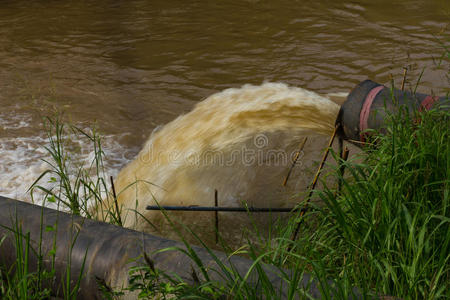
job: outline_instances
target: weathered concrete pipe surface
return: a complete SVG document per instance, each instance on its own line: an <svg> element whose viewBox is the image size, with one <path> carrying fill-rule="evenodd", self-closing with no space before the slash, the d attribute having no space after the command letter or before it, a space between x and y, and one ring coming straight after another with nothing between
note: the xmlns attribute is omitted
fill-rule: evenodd
<svg viewBox="0 0 450 300"><path fill-rule="evenodd" d="M70 260L70 267L71 277L74 283L79 276L84 260L85 264L78 299L103 299L98 287L98 279L113 288L120 287L127 283L129 268L140 262L129 262L134 258L141 256L144 249L154 263L155 267L168 273L176 273L188 283L193 283L192 266L200 276L201 273L190 258L180 251L167 251L154 254L153 252L169 247L175 247L186 248L181 243L109 224L92 220L39 206L6 198L0 196L0 239L6 235L7 237L0 246L0 265L8 267L12 266L16 258L16 247L13 231L18 223L21 228L22 234L30 233L31 245L38 252L40 236L42 232L41 252L44 258L44 267L50 270L51 262L50 252L55 240L56 250L55 263L56 279L51 288L56 296L62 295L63 278ZM215 271L209 272L210 278L224 283L224 273L217 265L206 249L199 247L192 247L207 268ZM237 256L229 258L223 253L214 251L215 255L229 267L231 262L241 276L245 275L252 265L253 261ZM273 285L281 290L280 298L286 298L287 283L282 280L276 267L264 266L266 275ZM301 283L313 297L322 298L316 282L308 286L309 276L305 275ZM37 256L32 254L30 258L30 270L37 270ZM258 280L257 272L252 272L248 282L256 285ZM54 226L55 231L44 230Z"/></svg>
<svg viewBox="0 0 450 300"><path fill-rule="evenodd" d="M364 131L368 129L383 130L386 126L386 117L388 112L395 113L401 105L406 105L411 112L415 109L420 110L428 110L433 107L440 109L448 109L448 98L428 95L419 93L413 93L396 89L392 89L385 86L369 80L365 80L357 85L350 93L341 108L336 121L336 125L340 125L338 134L341 138L352 141L365 142L365 136Z"/></svg>

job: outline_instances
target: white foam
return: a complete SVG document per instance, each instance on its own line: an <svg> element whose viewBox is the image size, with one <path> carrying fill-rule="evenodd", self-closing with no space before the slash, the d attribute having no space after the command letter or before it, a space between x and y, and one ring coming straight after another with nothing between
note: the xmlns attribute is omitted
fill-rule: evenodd
<svg viewBox="0 0 450 300"><path fill-rule="evenodd" d="M35 136L0 137L0 195L24 201L31 201L29 189L42 173L52 167L45 161L52 162L50 154L45 148L50 146L49 142L45 135ZM102 137L102 149L105 154L105 159L104 163L105 171L105 176L115 176L120 168L129 161L125 155L126 151L124 146L117 142L121 136L107 135ZM94 158L95 152L92 144L87 142L86 139L81 140L72 136L67 136L70 141L70 147L78 150L69 154L71 160L75 166L83 166L83 168L88 168ZM0 126L4 131L23 128L31 126L28 120L30 116L24 115L15 115L11 117L0 115ZM47 175L40 180L40 184L47 188L54 188L55 184L50 182L51 175ZM38 203L42 203L42 194L37 193L34 200ZM77 167L74 167L71 176L74 176Z"/></svg>
<svg viewBox="0 0 450 300"><path fill-rule="evenodd" d="M30 116L26 114L21 114L7 115L4 113L0 113L0 127L5 130L14 130L23 128L31 126L29 125L31 124L27 121L30 119Z"/></svg>
<svg viewBox="0 0 450 300"><path fill-rule="evenodd" d="M330 97L334 97L345 98L350 94L347 92L336 92L332 93L328 93L327 96Z"/></svg>

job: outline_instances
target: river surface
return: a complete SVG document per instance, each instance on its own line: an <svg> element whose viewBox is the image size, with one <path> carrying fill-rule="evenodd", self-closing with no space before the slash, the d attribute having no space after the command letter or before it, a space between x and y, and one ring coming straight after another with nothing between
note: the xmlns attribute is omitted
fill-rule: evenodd
<svg viewBox="0 0 450 300"><path fill-rule="evenodd" d="M83 128L95 126L105 135L104 147L107 155L109 172L113 175L135 156L154 128L167 123L192 109L196 103L221 90L246 84L260 85L264 82L280 82L322 94L342 92L347 94L355 84L367 78L386 84L400 84L404 67L408 68L406 88L414 87L420 73L424 70L418 90L427 93L445 93L449 86L449 62L439 63L445 46L449 46L450 1L441 0L417 1L283 1L178 1L174 0L80 1L16 1L0 1L0 195L26 199L26 190L46 167L39 159L45 157L45 133L42 127L42 118L58 112L67 120Z"/></svg>

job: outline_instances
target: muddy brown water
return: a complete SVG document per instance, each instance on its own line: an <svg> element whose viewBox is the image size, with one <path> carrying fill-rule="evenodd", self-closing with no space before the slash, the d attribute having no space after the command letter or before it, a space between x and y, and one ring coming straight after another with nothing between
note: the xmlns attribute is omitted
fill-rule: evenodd
<svg viewBox="0 0 450 300"><path fill-rule="evenodd" d="M158 1L0 1L0 189L1 195L25 199L25 190L46 167L38 160L44 156L45 135L41 125L43 116L49 116L56 111L64 113L64 118L80 126L97 126L106 137L105 144L110 162L109 169L113 175L137 154L152 130L191 110L196 103L217 92L246 84L260 85L264 82L279 82L320 93L348 93L353 86L367 78L386 84L400 84L404 66L408 68L406 88L413 88L420 73L424 70L418 90L427 93L446 93L449 89L448 62L439 62L445 47L449 45L450 2L442 0L424 1L243 1Z"/></svg>

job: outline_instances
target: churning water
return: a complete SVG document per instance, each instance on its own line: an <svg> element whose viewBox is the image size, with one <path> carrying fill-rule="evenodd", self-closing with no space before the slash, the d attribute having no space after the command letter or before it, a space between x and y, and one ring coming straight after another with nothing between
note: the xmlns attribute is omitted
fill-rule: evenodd
<svg viewBox="0 0 450 300"><path fill-rule="evenodd" d="M328 98L306 90L279 83L266 83L260 86L246 85L241 88L228 89L213 95L196 105L192 111L177 118L153 133L137 157L120 172L116 180L116 187L120 194L118 200L124 212L126 226L135 227L140 230L156 232L144 219L135 216L134 209L141 213L165 236L171 235L171 227L163 224L161 211L145 211L146 205L187 205L214 206L214 191L218 190L219 206L233 207L246 205L256 207L294 207L300 198L292 196L305 190L313 174L312 166L319 157L328 137L332 133L339 106ZM212 213L185 212L176 214L175 220L197 228L197 233L214 233ZM237 213L222 213L221 222L229 235L243 228L235 222L245 222L246 215ZM282 183L304 137L310 138L286 187L282 187ZM235 226L228 229L233 224L226 220L231 218ZM256 219L270 219L267 215Z"/></svg>
<svg viewBox="0 0 450 300"><path fill-rule="evenodd" d="M385 84L400 84L404 67L408 68L406 88L413 88L423 69L418 92L444 94L449 87L448 64L440 59L448 42L449 0L420 0L302 1L287 0L271 1L243 0L215 1L109 0L87 1L44 1L4 0L0 8L0 194L29 201L28 188L48 166L40 159L49 159L44 147L48 143L41 118L63 112L65 119L82 128L95 126L105 135L103 147L107 155L107 175L114 175L135 157L116 179L120 187L137 178L153 181L158 187L142 183L134 187L134 196L139 195L141 205L151 201L151 194L168 204L213 203L213 190L218 189L220 205L237 205L244 200L259 206L291 206L293 192L301 192L311 176L311 172L333 124L337 106L325 98L295 87L301 87L322 95L333 92L347 92L366 77ZM310 136L299 164L287 187L280 187L288 168L284 163L297 148L304 134ZM91 145L73 139L77 152L71 156L78 163L88 162L94 153ZM178 214L198 223L212 214ZM125 207L132 207L132 203L122 200L131 188L120 197ZM285 84L260 84L267 81ZM220 221L230 215L223 213ZM133 223L131 214L127 222ZM152 137L143 145L153 131Z"/></svg>

